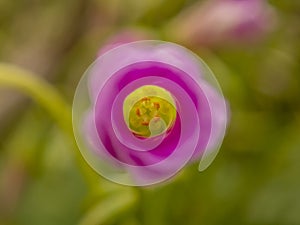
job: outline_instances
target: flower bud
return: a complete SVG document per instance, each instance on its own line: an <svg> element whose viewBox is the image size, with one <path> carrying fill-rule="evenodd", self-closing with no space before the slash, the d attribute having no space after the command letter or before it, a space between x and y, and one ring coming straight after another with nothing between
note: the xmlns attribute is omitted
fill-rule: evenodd
<svg viewBox="0 0 300 225"><path fill-rule="evenodd" d="M120 45L132 42L150 39L154 39L154 34L150 31L145 29L133 28L128 28L122 30L115 34L107 38L103 45L100 49L98 53L98 57L99 56L114 48L119 46Z"/></svg>
<svg viewBox="0 0 300 225"><path fill-rule="evenodd" d="M275 22L275 13L273 8L264 0L212 0L202 4L198 4L185 11L174 20L167 28L174 38L185 45L194 46L216 46L254 43L262 39L274 28Z"/></svg>

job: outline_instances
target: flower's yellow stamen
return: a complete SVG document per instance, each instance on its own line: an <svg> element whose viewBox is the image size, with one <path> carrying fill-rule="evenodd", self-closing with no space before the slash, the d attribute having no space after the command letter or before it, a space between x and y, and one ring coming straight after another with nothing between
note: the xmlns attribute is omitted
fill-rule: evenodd
<svg viewBox="0 0 300 225"><path fill-rule="evenodd" d="M159 135L166 132L172 128L176 119L176 109L175 102L173 98L169 92L164 89L157 86L151 85L147 85L141 87L137 89L127 96L124 102L123 109L124 118L127 125L133 134L139 137L145 138Z"/></svg>

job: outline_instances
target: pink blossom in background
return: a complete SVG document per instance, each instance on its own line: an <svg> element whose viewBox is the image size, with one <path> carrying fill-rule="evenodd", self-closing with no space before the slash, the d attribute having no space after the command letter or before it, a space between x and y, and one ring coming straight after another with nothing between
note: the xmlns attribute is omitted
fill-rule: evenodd
<svg viewBox="0 0 300 225"><path fill-rule="evenodd" d="M170 32L178 41L190 46L214 46L240 44L247 44L256 42L262 40L268 33L274 29L276 22L276 13L272 6L265 0L209 0L209 1L198 3L185 11L175 19L172 25L168 28Z"/></svg>
<svg viewBox="0 0 300 225"><path fill-rule="evenodd" d="M124 29L109 37L108 38L100 49L98 53L98 57L99 56L116 47L122 44L138 41L150 39L152 39L156 36L150 30L134 28L126 28L128 29Z"/></svg>

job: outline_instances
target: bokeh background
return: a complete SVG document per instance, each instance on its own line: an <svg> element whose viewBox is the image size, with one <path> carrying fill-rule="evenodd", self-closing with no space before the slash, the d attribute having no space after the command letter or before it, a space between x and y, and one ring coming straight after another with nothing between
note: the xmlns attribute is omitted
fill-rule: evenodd
<svg viewBox="0 0 300 225"><path fill-rule="evenodd" d="M33 72L34 76L51 84L50 89L61 94L66 103L70 106L78 82L84 72L97 56L100 48L110 43L143 39L159 39L182 44L198 54L210 67L218 79L231 110L231 118L227 133L217 158L206 171L198 173L197 164L189 165L173 179L161 185L144 188L125 187L106 181L93 172L80 158L71 136L51 114L44 105L32 100L32 96L25 95L19 85L6 85L2 77L10 77L0 64L0 225L106 225L183 225L227 225L300 225L300 1L294 0L208 0L204 1L186 0L26 0L0 0L0 61ZM48 90L41 87L39 95L48 96ZM67 119L62 115L61 121Z"/></svg>

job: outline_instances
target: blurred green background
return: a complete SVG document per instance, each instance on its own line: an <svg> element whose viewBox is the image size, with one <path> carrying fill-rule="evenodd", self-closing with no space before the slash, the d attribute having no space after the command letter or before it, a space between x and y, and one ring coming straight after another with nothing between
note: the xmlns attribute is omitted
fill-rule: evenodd
<svg viewBox="0 0 300 225"><path fill-rule="evenodd" d="M246 224L261 225L300 225L300 2L296 0L274 0L267 3L275 13L272 29L259 40L239 43L222 39L215 43L195 43L185 38L180 39L181 22L185 20L185 12L205 1L183 0L36 0L0 0L0 61L17 65L53 85L66 101L70 106L78 82L86 69L96 57L99 49L113 36L124 31L141 33L143 37L155 38L181 43L200 55L216 74L231 109L231 119L225 139L217 157L211 166L199 174L197 164L189 165L173 179L161 185L144 188L124 187L102 179L81 161L71 136L64 130L47 109L23 94L22 89L0 84L0 225L98 225L102 224L121 225L200 225ZM0 67L0 75L4 77L9 75ZM199 21L192 24L190 29L196 29ZM217 28L219 24L213 24L212 28Z"/></svg>

